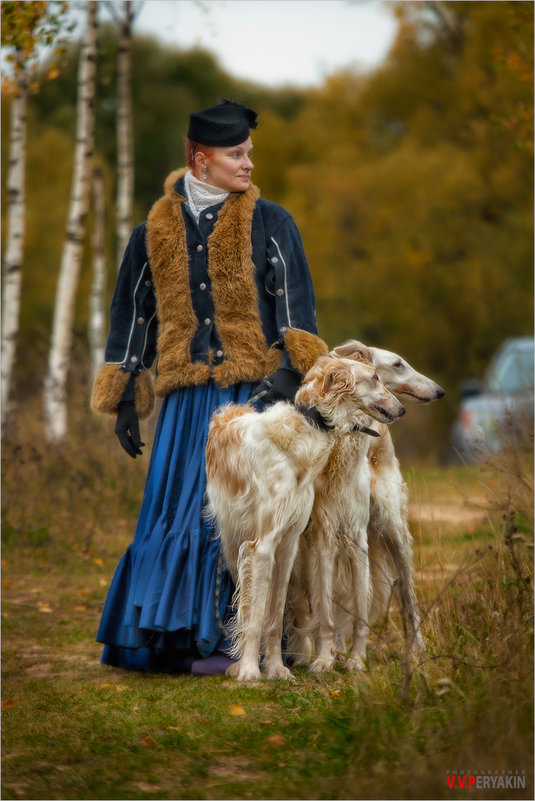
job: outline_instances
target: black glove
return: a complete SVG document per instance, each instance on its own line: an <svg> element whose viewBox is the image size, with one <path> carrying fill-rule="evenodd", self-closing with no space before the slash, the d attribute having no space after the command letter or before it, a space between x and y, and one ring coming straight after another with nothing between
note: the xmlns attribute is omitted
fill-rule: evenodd
<svg viewBox="0 0 535 801"><path fill-rule="evenodd" d="M260 400L265 403L273 403L279 400L289 400L293 402L296 393L302 381L302 375L296 371L288 368L280 368L270 376L265 378L254 388L251 400L254 402Z"/></svg>
<svg viewBox="0 0 535 801"><path fill-rule="evenodd" d="M142 455L141 447L145 445L140 439L139 421L134 402L128 400L119 402L115 431L120 443L123 448L133 459L138 455Z"/></svg>

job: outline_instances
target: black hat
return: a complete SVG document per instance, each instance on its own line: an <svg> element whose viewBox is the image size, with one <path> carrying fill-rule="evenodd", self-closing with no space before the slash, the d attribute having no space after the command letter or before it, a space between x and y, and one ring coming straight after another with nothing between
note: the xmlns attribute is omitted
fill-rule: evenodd
<svg viewBox="0 0 535 801"><path fill-rule="evenodd" d="M252 110L238 103L224 99L221 103L191 115L188 132L188 138L203 145L209 146L222 147L240 144L248 138L250 129L255 129L257 125L257 114Z"/></svg>

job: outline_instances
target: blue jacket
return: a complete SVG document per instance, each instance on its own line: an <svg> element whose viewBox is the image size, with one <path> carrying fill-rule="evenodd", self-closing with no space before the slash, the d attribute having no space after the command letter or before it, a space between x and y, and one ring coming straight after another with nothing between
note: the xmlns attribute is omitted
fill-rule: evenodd
<svg viewBox="0 0 535 801"><path fill-rule="evenodd" d="M253 184L245 193L231 193L224 202L204 210L197 223L187 204L183 177L185 170L172 172L165 184L165 195L154 204L146 222L134 229L123 259L111 306L110 330L105 353L106 364L96 378L92 405L99 411L114 413L130 374L141 375L157 361L156 393L162 396L178 388L214 380L223 387L241 381L257 381L284 365L304 374L326 347L317 335L313 288L299 232L291 215L279 205L262 199Z"/></svg>

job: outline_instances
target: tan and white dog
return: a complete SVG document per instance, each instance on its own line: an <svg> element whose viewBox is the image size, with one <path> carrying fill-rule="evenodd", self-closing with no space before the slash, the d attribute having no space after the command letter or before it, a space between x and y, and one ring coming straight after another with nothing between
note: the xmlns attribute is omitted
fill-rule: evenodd
<svg viewBox="0 0 535 801"><path fill-rule="evenodd" d="M296 396L295 405L279 401L259 414L249 406L228 405L214 414L209 430L206 454L207 488L210 512L217 522L224 556L236 585L235 653L240 660L227 671L241 681L261 678L259 663L262 640L264 655L264 675L270 678L290 678L290 672L282 663L281 644L287 589L301 534L308 523L314 502L314 482L325 467L335 444L345 435L359 434L367 442L369 435L365 433L372 420L389 423L404 413L404 407L384 386L373 367L352 359L322 356L307 374ZM356 490L362 495L362 505L367 508L371 482L362 477ZM366 537L367 514L363 514L360 523L361 537ZM363 465L367 464L363 447ZM364 574L359 580L368 581Z"/></svg>
<svg viewBox="0 0 535 801"><path fill-rule="evenodd" d="M312 643L307 633L313 631L315 638L315 657L311 665L311 670L320 671L332 668L338 652L345 653L347 637L352 635L352 645L346 664L349 669L361 669L364 665L368 629L387 609L395 586L399 587L401 607L406 619L411 639L418 647L423 647L418 606L414 589L412 566L412 539L407 520L407 487L402 477L388 427L374 422L372 428L381 436L364 438L357 432L338 437L323 471L318 475L315 485L315 500L309 524L302 539L289 592L290 630L290 651L297 661L309 662ZM358 341L351 341L331 351L331 356L355 359L374 367L385 386L395 394L403 394L425 403L442 397L445 393L435 382L415 370L399 355L377 348L368 348ZM363 508L362 477L370 486L369 504ZM361 532L362 515L370 516L365 538ZM363 449L366 455L366 469L362 457Z"/></svg>

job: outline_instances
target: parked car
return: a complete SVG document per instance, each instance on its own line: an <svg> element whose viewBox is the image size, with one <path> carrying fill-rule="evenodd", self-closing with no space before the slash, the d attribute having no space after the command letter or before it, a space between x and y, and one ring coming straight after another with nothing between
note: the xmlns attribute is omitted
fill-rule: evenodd
<svg viewBox="0 0 535 801"><path fill-rule="evenodd" d="M453 445L463 459L469 462L480 461L490 454L500 452L507 444L517 443L533 430L534 372L534 338L526 336L506 340L491 360L483 382L467 381L461 385L462 399L457 419L453 427L452 436Z"/></svg>

